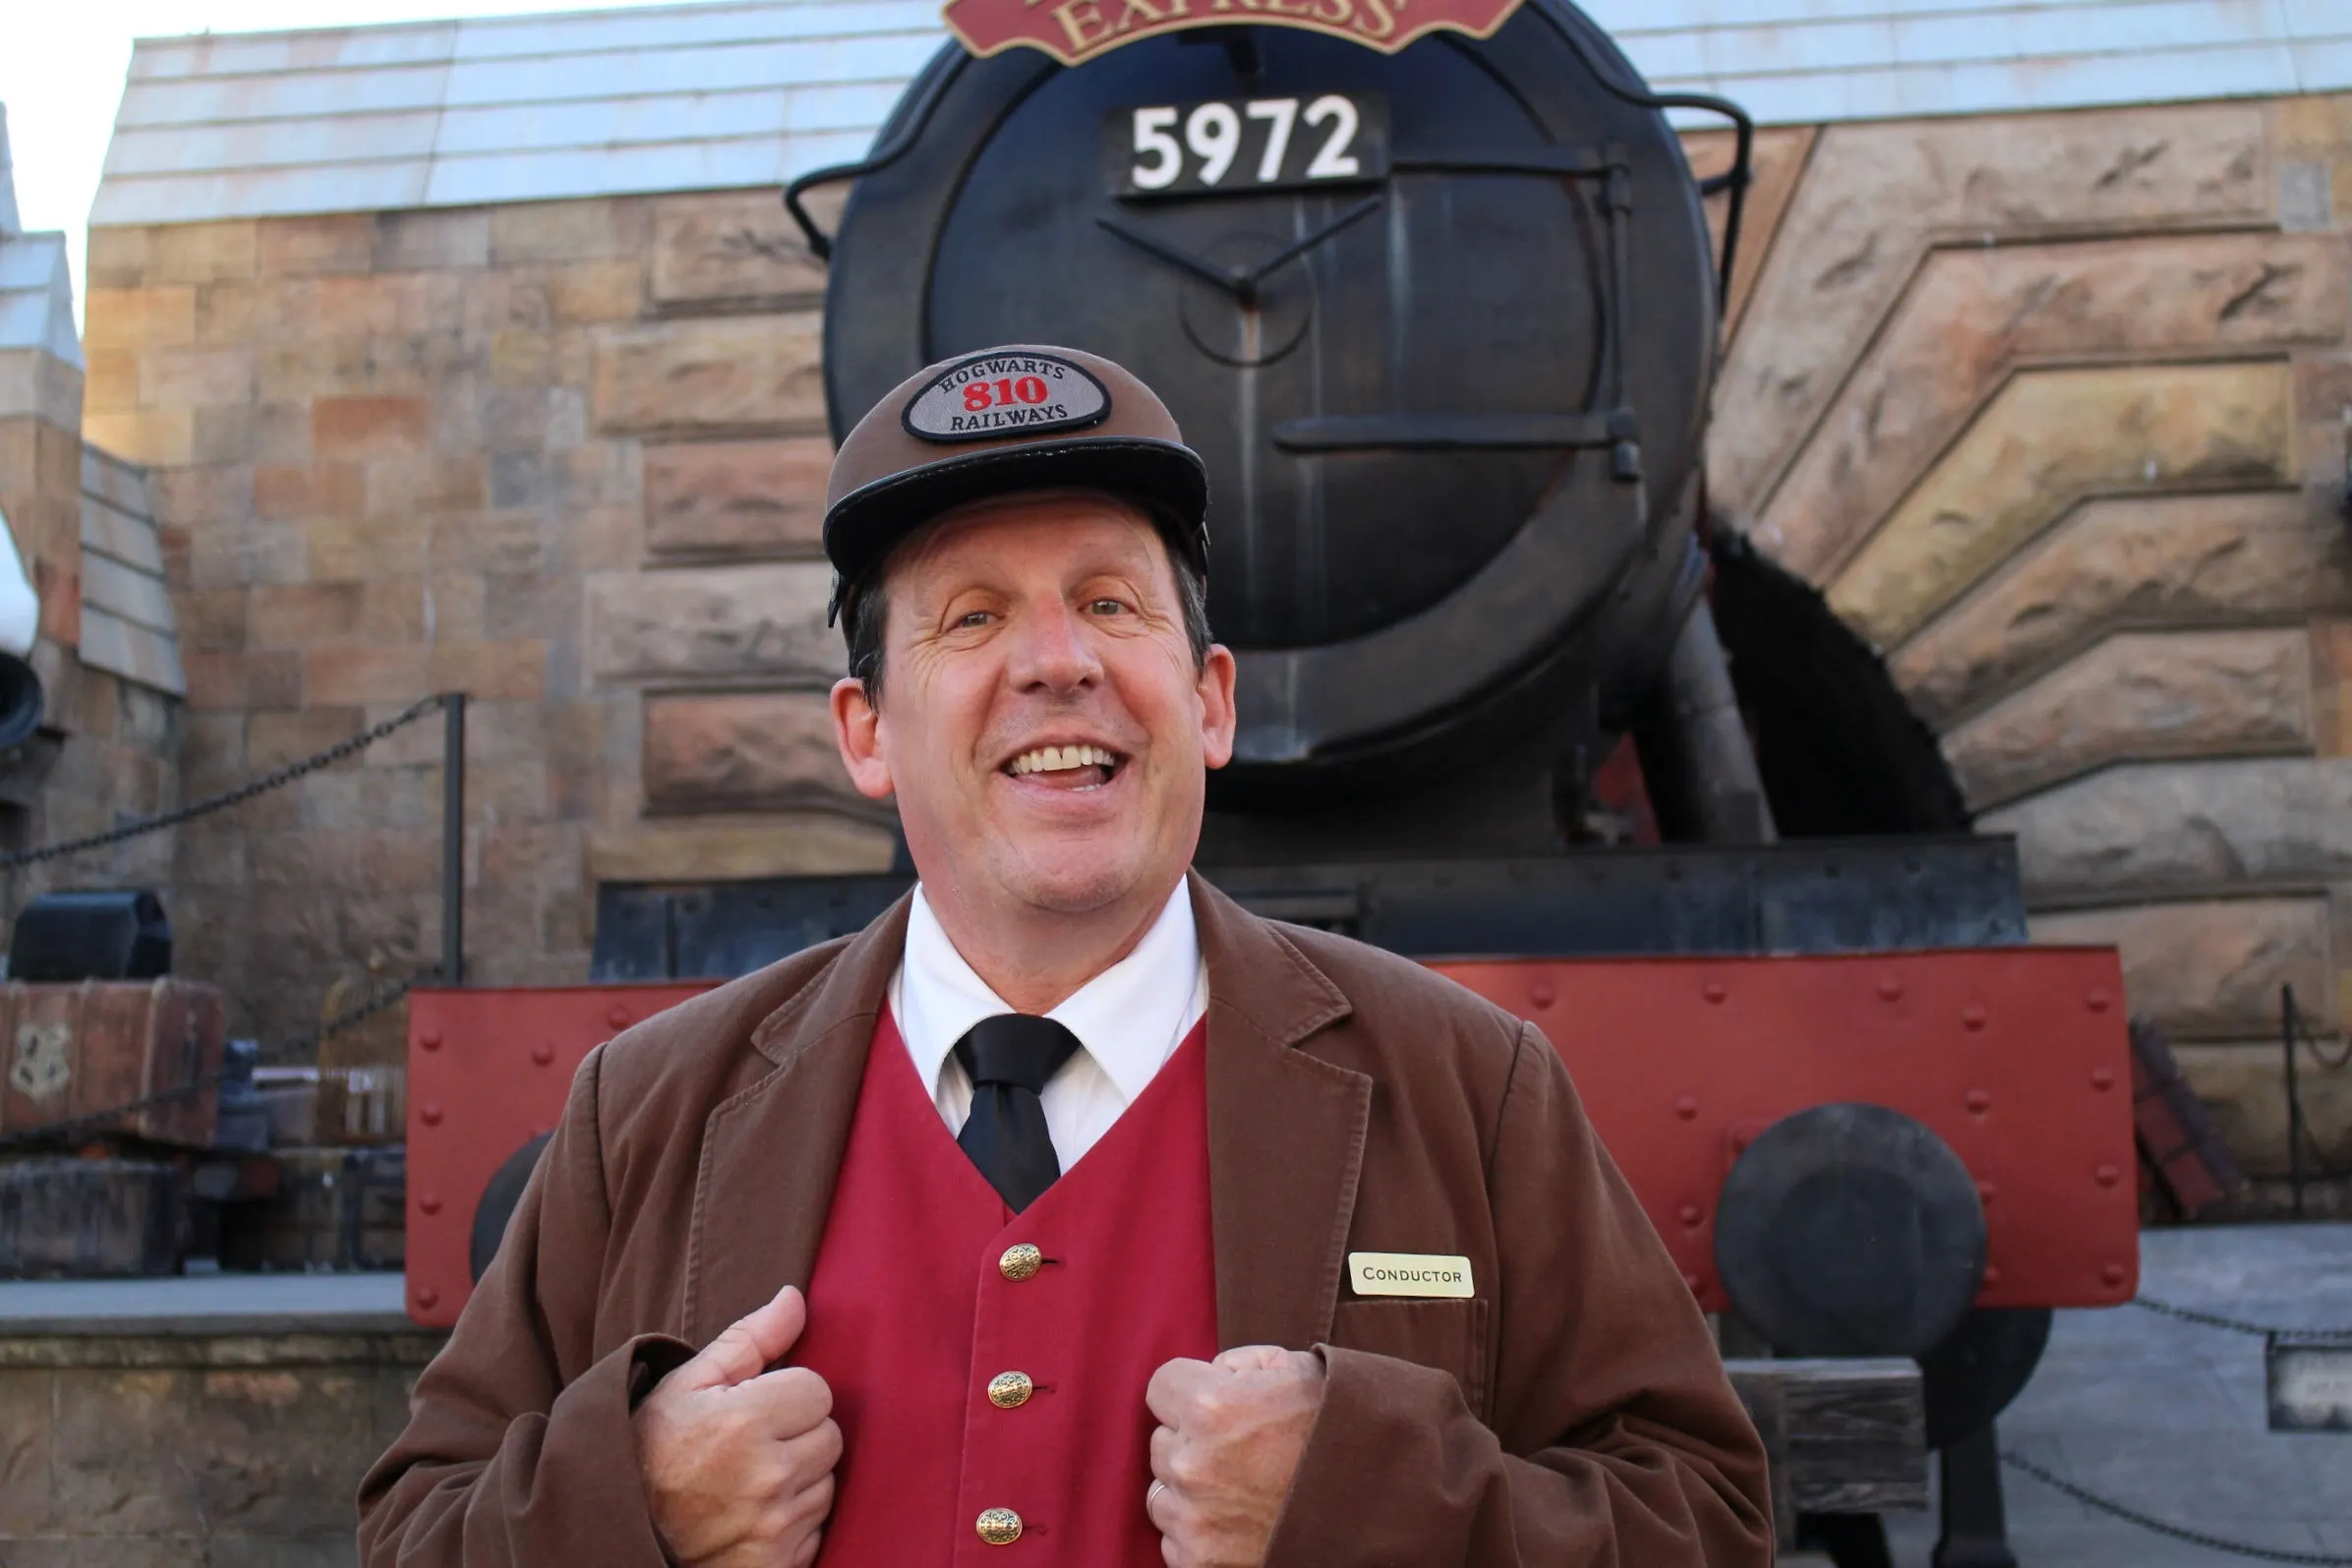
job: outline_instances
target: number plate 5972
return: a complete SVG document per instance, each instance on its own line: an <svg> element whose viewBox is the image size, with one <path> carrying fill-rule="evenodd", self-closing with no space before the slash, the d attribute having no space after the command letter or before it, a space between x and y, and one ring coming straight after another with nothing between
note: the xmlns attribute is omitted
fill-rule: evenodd
<svg viewBox="0 0 2352 1568"><path fill-rule="evenodd" d="M1386 99L1375 93L1316 94L1142 106L1110 113L1105 122L1105 161L1112 194L1123 197L1195 196L1304 188L1382 179L1389 172Z"/></svg>

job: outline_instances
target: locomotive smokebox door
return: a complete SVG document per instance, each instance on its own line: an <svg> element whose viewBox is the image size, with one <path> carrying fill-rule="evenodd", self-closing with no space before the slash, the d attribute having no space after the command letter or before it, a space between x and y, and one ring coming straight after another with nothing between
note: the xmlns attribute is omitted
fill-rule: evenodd
<svg viewBox="0 0 2352 1568"><path fill-rule="evenodd" d="M1667 117L1606 35L1568 4L1529 0L1487 38L1434 31L1394 53L1294 28L1261 26L1165 32L1088 52L1074 69L1025 47L977 58L951 44L916 81L859 175L833 248L824 365L836 436L925 363L1009 342L1063 342L1124 363L1162 395L1210 472L1210 621L1240 657L1238 755L1215 780L1205 860L1279 842L1298 855L1458 847L1466 824L1497 853L1557 848L1558 773L1651 694L1702 587L1692 551L1700 442L1718 335L1716 265L1697 188ZM1381 806L1435 791L1456 804L1444 813ZM1289 812L1292 822L1252 836L1251 820Z"/></svg>

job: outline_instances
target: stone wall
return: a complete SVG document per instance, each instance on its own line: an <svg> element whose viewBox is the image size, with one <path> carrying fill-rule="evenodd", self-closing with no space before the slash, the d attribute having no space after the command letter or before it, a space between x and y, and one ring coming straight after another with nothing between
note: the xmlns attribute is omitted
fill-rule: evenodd
<svg viewBox="0 0 2352 1568"><path fill-rule="evenodd" d="M153 468L168 519L192 707L183 753L188 790L206 792L331 742L437 689L470 691L467 878L470 975L484 982L573 982L586 975L596 883L881 869L892 841L816 737L840 644L822 623L828 572L815 555L827 443L817 353L821 277L771 191L91 231L88 431ZM425 725L231 816L185 830L176 879L191 970L219 980L264 1038L314 1021L330 985L430 960L439 952L440 733Z"/></svg>
<svg viewBox="0 0 2352 1568"><path fill-rule="evenodd" d="M406 1423L408 1390L443 1336L413 1332L0 1337L0 1562L16 1568L153 1568L202 1562L252 1568L322 1568L357 1562L354 1498L360 1479Z"/></svg>
<svg viewBox="0 0 2352 1568"><path fill-rule="evenodd" d="M1711 446L1711 490L1768 551L1814 581L1882 651L1916 708L1938 730L1985 830L2019 835L2038 939L2120 944L2135 1010L2158 1019L2242 1158L2264 1176L2285 1170L2278 987L2290 982L2328 1039L2340 1038L2352 950L2352 538L2344 511L2352 410L2352 96L1768 131ZM2352 1075L2308 1066L2305 1103L2330 1161L2352 1164Z"/></svg>

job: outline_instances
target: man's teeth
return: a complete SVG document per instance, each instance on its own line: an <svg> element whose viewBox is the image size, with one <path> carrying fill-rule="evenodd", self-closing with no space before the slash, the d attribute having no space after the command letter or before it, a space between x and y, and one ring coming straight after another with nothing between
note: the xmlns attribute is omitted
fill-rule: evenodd
<svg viewBox="0 0 2352 1568"><path fill-rule="evenodd" d="M1019 756L1011 763L1009 771L1016 777L1034 773L1069 770L1097 765L1108 770L1116 766L1116 757L1104 748L1089 744L1037 747Z"/></svg>

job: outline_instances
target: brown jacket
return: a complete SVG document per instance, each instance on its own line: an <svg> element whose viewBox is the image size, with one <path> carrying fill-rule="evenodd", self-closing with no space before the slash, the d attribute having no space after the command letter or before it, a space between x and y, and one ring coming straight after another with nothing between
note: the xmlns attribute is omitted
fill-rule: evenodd
<svg viewBox="0 0 2352 1568"><path fill-rule="evenodd" d="M1209 982L1207 1082L1215 1275L1220 1343L1322 1348L1327 1392L1270 1550L1268 1563L1760 1568L1772 1560L1764 1460L1688 1290L1582 1113L1564 1069L1540 1033L1418 965L1345 939L1259 920L1196 878L1193 893ZM661 1565L639 1480L629 1410L655 1380L785 1284L809 1279L880 1004L904 943L905 901L855 937L795 956L637 1025L590 1055L493 1266L416 1389L409 1425L362 1483L360 1540L370 1565ZM1358 1299L1341 1291L1348 1250L1467 1254L1476 1300Z"/></svg>

